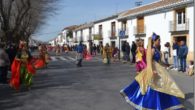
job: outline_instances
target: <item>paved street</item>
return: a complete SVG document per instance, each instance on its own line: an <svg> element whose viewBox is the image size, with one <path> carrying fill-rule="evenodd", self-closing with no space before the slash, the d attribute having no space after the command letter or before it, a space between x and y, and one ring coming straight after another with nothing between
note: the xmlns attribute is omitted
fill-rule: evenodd
<svg viewBox="0 0 195 110"><path fill-rule="evenodd" d="M128 105L119 93L120 90L131 83L134 79L135 75L135 65L126 64L122 64L121 62L114 63L110 65L104 65L102 62L100 57L96 57L89 61L84 61L83 67L79 68L75 66L75 57L72 52L71 54L64 54L61 56L55 56L53 53L51 57L52 59L47 69L38 70L36 75L34 79L34 84L32 90L28 91L23 88L21 92L17 93L6 85L0 85L0 110L135 110L130 106ZM187 110L193 110L193 78L185 75L181 73L170 71L170 73L176 81L181 89L185 92L186 96L186 100L181 100Z"/></svg>

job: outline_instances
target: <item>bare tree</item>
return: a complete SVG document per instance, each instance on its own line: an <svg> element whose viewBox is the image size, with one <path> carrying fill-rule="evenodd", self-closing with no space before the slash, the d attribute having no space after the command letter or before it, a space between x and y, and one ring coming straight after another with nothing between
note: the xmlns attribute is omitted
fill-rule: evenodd
<svg viewBox="0 0 195 110"><path fill-rule="evenodd" d="M5 42L13 42L17 43L20 40L24 40L28 41L29 38L32 33L43 23L44 23L45 16L54 12L56 8L54 5L58 0L0 0L0 28L1 40Z"/></svg>

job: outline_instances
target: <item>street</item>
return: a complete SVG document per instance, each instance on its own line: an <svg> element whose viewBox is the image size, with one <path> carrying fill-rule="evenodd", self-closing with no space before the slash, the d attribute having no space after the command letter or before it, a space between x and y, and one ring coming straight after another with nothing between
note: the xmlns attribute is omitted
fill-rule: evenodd
<svg viewBox="0 0 195 110"><path fill-rule="evenodd" d="M128 63L124 64L121 62L112 63L111 65L107 65L103 64L100 56L93 57L91 61L83 61L83 67L76 67L74 53L65 54L64 52L61 56L56 56L52 53L51 57L52 61L49 63L48 68L38 70L34 78L34 83L31 90L29 92L23 88L20 92L16 92L7 85L0 85L0 110L135 110L131 106L126 103L124 98L120 95L119 91L126 86L127 86L133 81L136 74L135 71L135 65ZM193 110L193 101L194 95L193 90L193 81L194 77L187 76L182 73L176 72L170 70L170 73L180 87L186 95L186 99L181 99L182 104L185 106L186 110Z"/></svg>

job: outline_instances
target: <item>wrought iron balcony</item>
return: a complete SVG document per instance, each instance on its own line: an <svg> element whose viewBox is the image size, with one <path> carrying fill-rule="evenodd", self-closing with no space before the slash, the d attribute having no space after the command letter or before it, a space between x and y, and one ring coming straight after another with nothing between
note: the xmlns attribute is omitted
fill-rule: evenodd
<svg viewBox="0 0 195 110"><path fill-rule="evenodd" d="M116 31L108 31L108 35L110 39L117 39Z"/></svg>
<svg viewBox="0 0 195 110"><path fill-rule="evenodd" d="M146 26L134 26L134 35L137 37L146 37Z"/></svg>

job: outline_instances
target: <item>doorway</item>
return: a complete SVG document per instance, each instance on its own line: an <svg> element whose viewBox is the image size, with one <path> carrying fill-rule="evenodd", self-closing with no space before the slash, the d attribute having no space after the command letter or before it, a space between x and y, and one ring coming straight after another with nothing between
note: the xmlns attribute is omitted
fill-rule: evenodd
<svg viewBox="0 0 195 110"><path fill-rule="evenodd" d="M186 44L187 46L187 40L186 36L177 36L173 38L176 40L178 45L179 45L180 41L184 41Z"/></svg>
<svg viewBox="0 0 195 110"><path fill-rule="evenodd" d="M114 47L116 46L116 42L115 41L111 41L111 46Z"/></svg>

